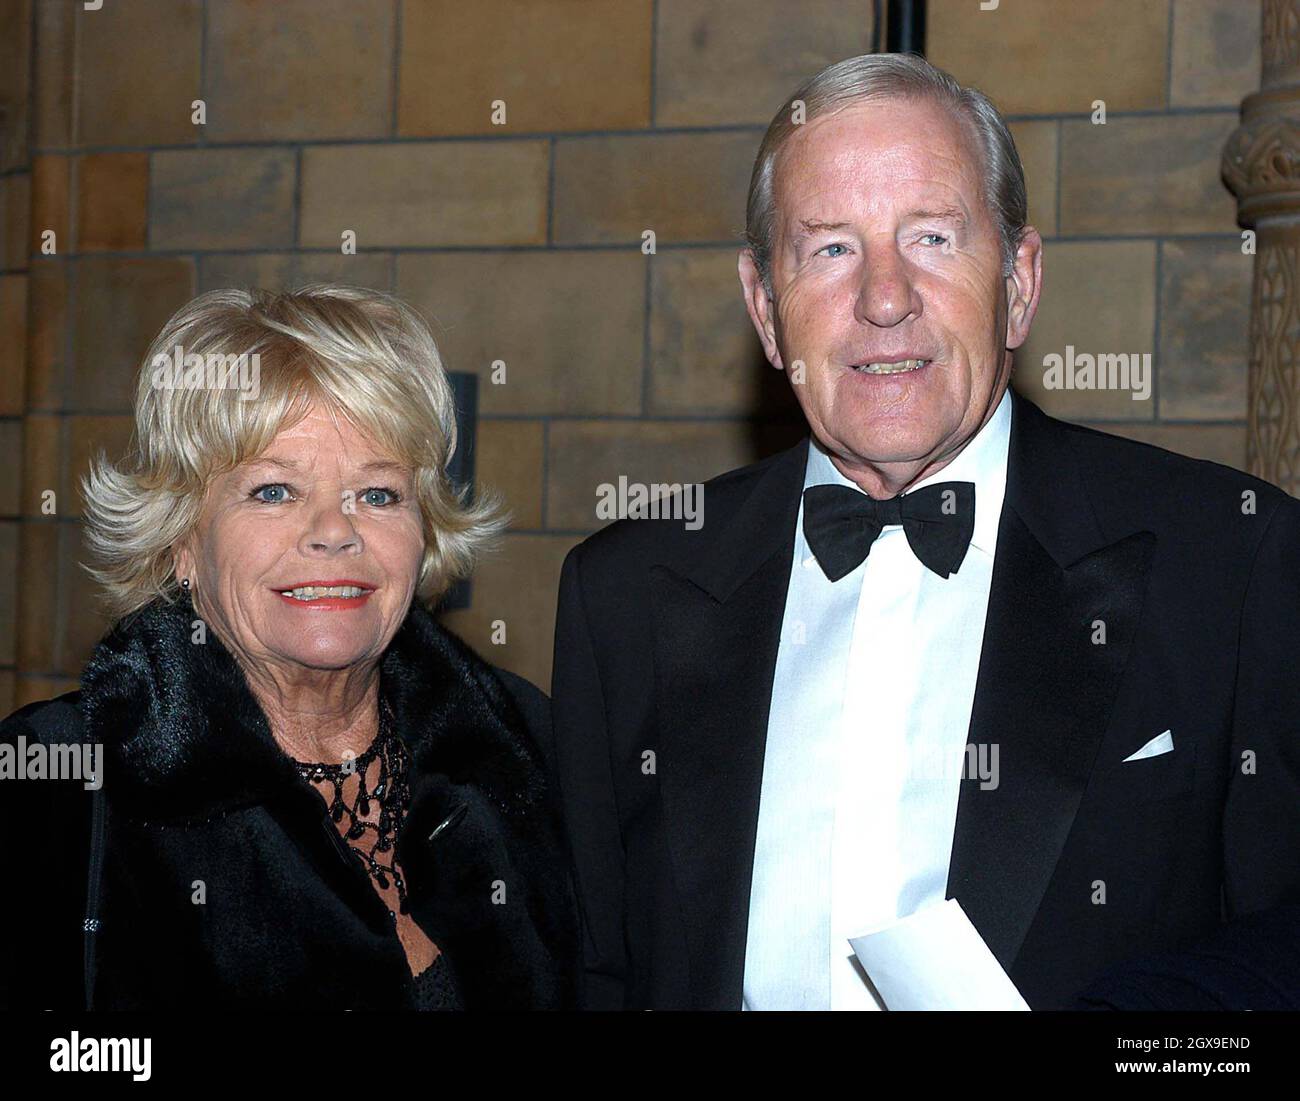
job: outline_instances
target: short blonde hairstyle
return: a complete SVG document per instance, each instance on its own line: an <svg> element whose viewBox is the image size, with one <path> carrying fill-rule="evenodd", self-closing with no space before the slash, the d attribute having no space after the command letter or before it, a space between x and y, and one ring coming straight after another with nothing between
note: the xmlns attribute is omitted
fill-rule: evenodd
<svg viewBox="0 0 1300 1101"><path fill-rule="evenodd" d="M104 588L107 611L118 620L158 598L173 601L179 594L171 550L196 527L210 480L263 453L281 430L299 421L313 401L351 422L391 456L411 468L426 542L415 595L431 605L456 581L469 575L478 555L507 523L497 498L488 496L471 503L451 482L447 468L457 444L453 395L430 329L413 309L392 296L354 287L316 283L293 292L227 289L205 293L185 305L165 324L145 355L136 389L134 433L128 455L116 465L99 454L82 482L85 536L94 563L86 569ZM258 365L256 399L240 392L231 373L225 385L179 385L161 385L159 364L173 361L176 348L211 360L246 355Z"/></svg>

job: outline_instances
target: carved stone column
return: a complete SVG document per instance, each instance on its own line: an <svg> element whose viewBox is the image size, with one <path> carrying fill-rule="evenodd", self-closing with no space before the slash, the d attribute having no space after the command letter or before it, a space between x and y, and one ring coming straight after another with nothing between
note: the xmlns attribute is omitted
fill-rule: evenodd
<svg viewBox="0 0 1300 1101"><path fill-rule="evenodd" d="M1242 101L1240 125L1228 140L1223 155L1223 177L1238 199L1239 222L1256 231L1256 253L1250 319L1247 459L1249 471L1300 496L1300 0L1263 0L1261 90Z"/></svg>

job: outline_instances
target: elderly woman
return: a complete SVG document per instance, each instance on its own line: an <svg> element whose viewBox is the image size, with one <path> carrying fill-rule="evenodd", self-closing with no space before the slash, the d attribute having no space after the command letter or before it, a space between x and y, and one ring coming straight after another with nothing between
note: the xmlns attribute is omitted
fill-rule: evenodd
<svg viewBox="0 0 1300 1101"><path fill-rule="evenodd" d="M488 665L437 623L427 607L470 570L478 549L502 524L492 503L465 504L447 478L456 436L452 396L429 330L412 310L390 297L351 288L318 285L290 294L213 291L186 305L159 333L140 373L133 452L124 465L96 464L83 485L87 538L116 623L85 666L80 692L24 708L0 725L0 742L17 747L83 742L98 749L102 786L29 781L3 784L4 858L32 889L21 923L8 905L4 1002L41 1009L82 1002L95 1009L183 1006L354 1008L563 1008L573 1000L574 922L565 851L547 771L549 721L546 698L529 683Z"/></svg>

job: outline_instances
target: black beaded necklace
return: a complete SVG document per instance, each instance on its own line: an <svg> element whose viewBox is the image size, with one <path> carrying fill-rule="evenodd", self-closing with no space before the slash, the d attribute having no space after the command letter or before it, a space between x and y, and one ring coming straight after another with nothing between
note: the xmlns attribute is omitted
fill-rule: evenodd
<svg viewBox="0 0 1300 1101"><path fill-rule="evenodd" d="M326 797L328 814L334 823L340 823L346 814L350 822L344 834L345 841L380 888L386 891L392 883L398 894L400 913L408 913L406 885L396 860L396 839L409 807L409 759L405 746L394 731L391 710L386 700L381 699L379 730L370 747L355 758L340 764L296 762L299 774L312 785L332 784L332 793ZM344 783L352 776L358 777L357 797L350 807L343 798ZM367 791L366 777L370 767L378 759L379 771L373 790ZM378 822L368 822L371 800L379 801ZM371 830L374 835L367 848L364 836ZM390 909L390 916L396 923L396 914Z"/></svg>

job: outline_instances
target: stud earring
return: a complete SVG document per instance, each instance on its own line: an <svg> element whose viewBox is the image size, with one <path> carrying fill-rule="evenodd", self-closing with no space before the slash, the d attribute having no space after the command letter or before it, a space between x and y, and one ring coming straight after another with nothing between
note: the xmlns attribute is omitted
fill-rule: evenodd
<svg viewBox="0 0 1300 1101"><path fill-rule="evenodd" d="M191 582L189 578L184 578L186 579L182 579L181 584L182 588L189 590L191 586Z"/></svg>

